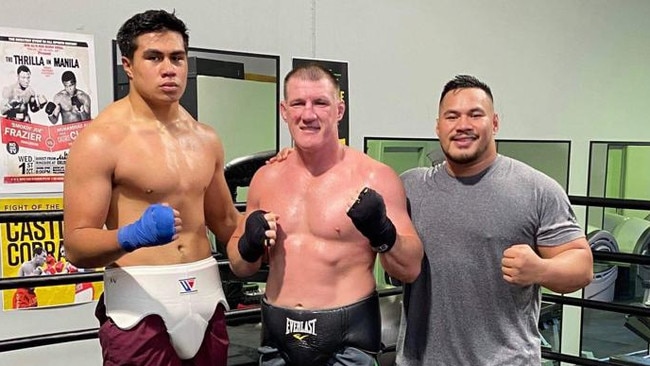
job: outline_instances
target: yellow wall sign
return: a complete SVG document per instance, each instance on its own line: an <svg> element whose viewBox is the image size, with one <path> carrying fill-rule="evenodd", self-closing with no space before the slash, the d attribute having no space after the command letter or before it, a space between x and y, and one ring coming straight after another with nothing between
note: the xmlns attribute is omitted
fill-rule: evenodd
<svg viewBox="0 0 650 366"><path fill-rule="evenodd" d="M0 223L0 254L2 258L1 278L32 276L42 276L81 272L90 270L77 268L66 260L63 236L63 221L41 221L37 219L29 222L14 222ZM103 289L103 282L95 282L72 285L49 286L33 288L22 288L3 291L3 310L65 305L97 300ZM0 199L0 212L30 212L48 210L63 210L62 198L57 197L49 198L10 198Z"/></svg>

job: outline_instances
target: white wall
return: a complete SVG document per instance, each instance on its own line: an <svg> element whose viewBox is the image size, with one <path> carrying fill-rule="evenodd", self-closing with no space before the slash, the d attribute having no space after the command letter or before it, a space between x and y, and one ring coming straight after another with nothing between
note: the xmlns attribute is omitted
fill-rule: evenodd
<svg viewBox="0 0 650 366"><path fill-rule="evenodd" d="M330 6L331 2L317 2L316 53L318 57L331 57L350 61L351 144L362 147L364 135L431 137L440 93L444 83L457 73L472 73L491 85L502 120L499 138L573 139L572 164L570 191L575 194L585 194L589 140L649 140L650 132L644 107L650 98L650 44L647 40L650 33L650 1L514 1L450 0L405 2L385 0L369 1L338 1L339 7Z"/></svg>
<svg viewBox="0 0 650 366"><path fill-rule="evenodd" d="M190 45L196 47L272 54L281 56L281 73L289 71L292 57L310 57L348 61L350 82L350 140L352 146L361 149L364 136L432 137L439 94L444 83L458 73L471 73L486 81L492 88L502 123L499 137L509 139L569 139L573 140L570 194L586 195L588 146L590 140L650 141L650 130L645 106L650 100L650 21L650 1L642 0L436 0L399 1L395 0L259 0L143 1L67 0L63 3L41 0L28 0L2 8L0 26L94 34L95 38L100 108L112 101L111 41L122 22L135 13L150 8L175 9L190 29ZM0 338L10 338L16 328L3 325L28 321L34 334L64 329L67 319L54 310L0 314ZM84 327L96 326L90 308L84 308L70 316L83 318ZM281 145L290 144L286 129L282 127ZM48 364L58 359L49 355ZM32 353L29 363L35 363Z"/></svg>

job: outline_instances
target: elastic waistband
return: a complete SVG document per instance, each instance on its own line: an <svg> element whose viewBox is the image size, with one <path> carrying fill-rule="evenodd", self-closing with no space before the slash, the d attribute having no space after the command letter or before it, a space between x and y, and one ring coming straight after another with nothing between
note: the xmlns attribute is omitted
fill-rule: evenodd
<svg viewBox="0 0 650 366"><path fill-rule="evenodd" d="M212 257L209 257L202 260L186 263L163 265L140 265L136 266L110 267L105 269L105 274L114 274L123 272L134 275L147 274L181 274L187 272L199 271L203 269L209 268L217 264L216 260Z"/></svg>

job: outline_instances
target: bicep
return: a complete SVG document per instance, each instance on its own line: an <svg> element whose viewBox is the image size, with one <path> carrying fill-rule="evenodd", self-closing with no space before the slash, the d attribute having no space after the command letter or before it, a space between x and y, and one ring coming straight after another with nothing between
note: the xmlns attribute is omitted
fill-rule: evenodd
<svg viewBox="0 0 650 366"><path fill-rule="evenodd" d="M71 230L88 227L95 228L101 228L105 223L110 203L112 191L112 178L114 163L111 159L111 154L105 149L87 140L79 139L75 143L70 151L66 165L66 169L64 181L64 210L66 229Z"/></svg>
<svg viewBox="0 0 650 366"><path fill-rule="evenodd" d="M555 246L538 246L537 249L539 253L540 257L547 259L555 257L563 253L568 252L572 250L581 251L590 252L591 250L587 240L583 237L572 240L566 243Z"/></svg>
<svg viewBox="0 0 650 366"><path fill-rule="evenodd" d="M246 212L249 213L256 210L261 209L261 198L264 194L263 190L264 191L268 186L265 181L267 180L266 176L263 171L261 172L258 170L253 176L249 185L247 193L246 208ZM265 170L263 166L261 169Z"/></svg>
<svg viewBox="0 0 650 366"><path fill-rule="evenodd" d="M204 202L205 215L209 227L214 233L221 226L221 222L229 215L233 207L232 198L223 173L223 168L216 170L206 191Z"/></svg>
<svg viewBox="0 0 650 366"><path fill-rule="evenodd" d="M224 170L224 154L222 145L216 134L212 133L212 139L213 149L211 153L214 154L215 160L214 171L210 182L206 190L204 201L204 209L206 222L208 227L217 237L221 241L226 240L231 233L231 228L236 225L237 218L238 213L234 206L230 190L225 179Z"/></svg>

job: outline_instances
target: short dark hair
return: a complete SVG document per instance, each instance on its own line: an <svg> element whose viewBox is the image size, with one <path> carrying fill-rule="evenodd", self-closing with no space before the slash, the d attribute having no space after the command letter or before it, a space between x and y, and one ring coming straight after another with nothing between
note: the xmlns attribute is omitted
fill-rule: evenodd
<svg viewBox="0 0 650 366"><path fill-rule="evenodd" d="M75 74L71 71L65 71L62 75L61 79L62 83L69 82L67 81L71 81L76 84L76 78Z"/></svg>
<svg viewBox="0 0 650 366"><path fill-rule="evenodd" d="M458 89L478 88L484 91L489 97L492 102L494 101L492 93L490 87L486 84L475 77L470 75L457 75L445 85L442 92L440 97L439 104L441 103L445 95L451 91Z"/></svg>
<svg viewBox="0 0 650 366"><path fill-rule="evenodd" d="M43 254L44 250L43 248L39 246L40 247L35 247L34 250L33 255L35 256Z"/></svg>
<svg viewBox="0 0 650 366"><path fill-rule="evenodd" d="M17 69L17 75L21 73L22 72L31 73L30 68L25 65L20 65Z"/></svg>
<svg viewBox="0 0 650 366"><path fill-rule="evenodd" d="M296 66L284 77L284 96L286 100L286 91L288 82L291 78L296 77L312 81L317 81L326 78L333 84L338 96L340 93L340 84L337 78L331 71L320 64L315 62L308 62L308 63Z"/></svg>
<svg viewBox="0 0 650 366"><path fill-rule="evenodd" d="M122 56L132 59L137 47L136 38L141 35L147 33L169 31L178 32L183 38L185 51L188 52L189 37L186 25L183 21L176 17L175 12L170 13L164 10L149 10L134 15L121 26L117 34L117 42Z"/></svg>

